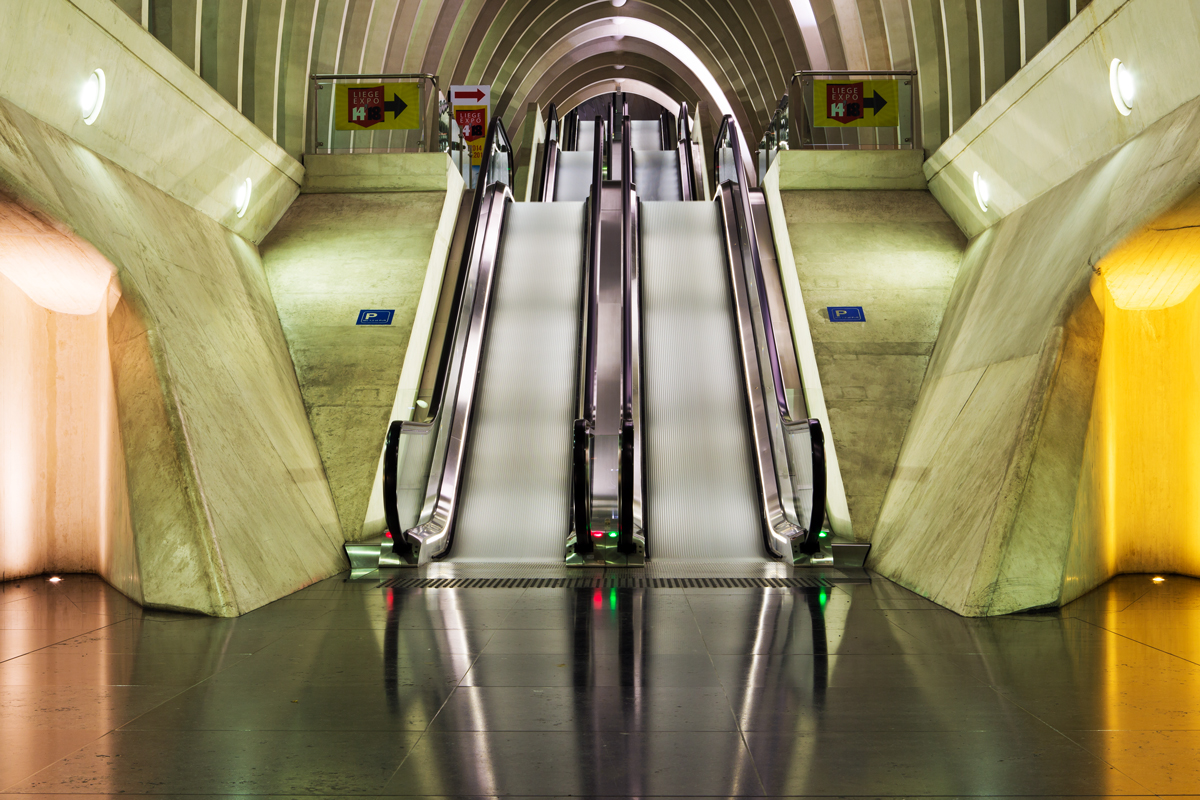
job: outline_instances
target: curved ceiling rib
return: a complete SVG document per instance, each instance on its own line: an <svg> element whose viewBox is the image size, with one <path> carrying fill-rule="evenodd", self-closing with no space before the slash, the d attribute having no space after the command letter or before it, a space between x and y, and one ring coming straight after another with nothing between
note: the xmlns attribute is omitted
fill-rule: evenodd
<svg viewBox="0 0 1200 800"><path fill-rule="evenodd" d="M638 82L669 98L704 100L712 117L731 111L752 141L759 136L796 68L920 69L921 120L926 149L933 149L1067 22L1065 0L1050 4L1032 20L1006 7L932 0L632 0L617 9L610 0L152 0L148 28L230 102L295 156L303 151L310 73L434 72L442 83L488 83L505 122L519 123L530 103L568 102L609 81ZM623 17L627 32L617 31ZM120 0L122 7L141 4Z"/></svg>

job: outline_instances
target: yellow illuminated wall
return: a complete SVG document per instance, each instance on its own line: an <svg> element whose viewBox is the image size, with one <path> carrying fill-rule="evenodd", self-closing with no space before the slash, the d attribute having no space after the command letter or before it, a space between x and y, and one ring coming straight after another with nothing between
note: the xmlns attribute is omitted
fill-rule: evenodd
<svg viewBox="0 0 1200 800"><path fill-rule="evenodd" d="M1076 508L1074 544L1066 576L1065 601L1075 595L1070 586L1088 587L1117 573L1163 571L1200 575L1200 275L1200 230L1176 226L1168 217L1124 243L1099 263L1091 294L1104 314L1103 341Z"/></svg>

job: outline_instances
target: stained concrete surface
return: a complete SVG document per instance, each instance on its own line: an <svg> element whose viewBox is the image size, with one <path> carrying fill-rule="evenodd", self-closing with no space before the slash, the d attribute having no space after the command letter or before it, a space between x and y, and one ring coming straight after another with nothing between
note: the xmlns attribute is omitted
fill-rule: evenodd
<svg viewBox="0 0 1200 800"><path fill-rule="evenodd" d="M1070 600L1113 573L1113 564L1100 562L1095 538L1104 534L1076 510L1087 508L1077 469L1055 469L1036 477L1042 443L1059 449L1046 464L1074 451L1081 463L1083 440L1077 425L1074 441L1046 438L1041 432L1055 407L1056 375L1063 375L1064 329L1087 300L1095 265L1116 243L1191 194L1200 171L1200 101L1192 101L1096 163L1004 218L972 241L964 256L920 398L877 524L870 566L894 580L963 614L1000 614ZM1067 393L1090 399L1096 371L1077 373ZM1090 402L1074 402L1073 417L1090 415ZM1032 524L1037 535L1019 535L1021 524ZM1021 564L1018 577L1007 571L1005 563ZM1162 562L1157 568L1172 570L1178 566Z"/></svg>
<svg viewBox="0 0 1200 800"><path fill-rule="evenodd" d="M262 245L263 261L314 434L346 540L360 539L387 426L397 399L397 393L428 270L443 270L454 218L445 210L457 211L459 192L335 193L301 195ZM360 309L392 309L396 313L390 326L356 326ZM360 157L341 156L342 161Z"/></svg>
<svg viewBox="0 0 1200 800"><path fill-rule="evenodd" d="M856 539L869 542L911 417L966 243L965 239L928 192L873 190L782 191L783 208L810 329ZM866 323L832 323L828 317L827 306L863 306ZM857 160L842 159L843 169L874 161L876 153L856 153Z"/></svg>
<svg viewBox="0 0 1200 800"><path fill-rule="evenodd" d="M137 563L143 599L149 604L228 616L240 614L341 570L345 564L336 516L273 302L256 248L215 221L0 99L0 182L6 191L88 241L116 268L121 298L109 318L108 341L136 553L121 553L122 563Z"/></svg>
<svg viewBox="0 0 1200 800"><path fill-rule="evenodd" d="M980 620L960 617L883 579L804 589L388 589L335 577L232 621L143 610L94 577L68 575L57 585L40 578L0 584L0 797L61 796L505 796L1084 797L1193 795L1200 787L1194 756L1200 692L1200 642L1193 620L1200 603L1200 581L1172 576L1155 585L1148 575L1124 575L1058 612Z"/></svg>

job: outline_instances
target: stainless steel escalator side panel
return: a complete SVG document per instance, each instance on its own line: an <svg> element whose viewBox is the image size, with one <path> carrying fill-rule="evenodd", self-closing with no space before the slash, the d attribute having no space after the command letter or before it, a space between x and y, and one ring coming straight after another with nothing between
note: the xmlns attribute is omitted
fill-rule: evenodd
<svg viewBox="0 0 1200 800"><path fill-rule="evenodd" d="M805 530L788 511L793 505L792 492L783 420L773 402L776 393L771 372L765 366L769 359L764 329L760 320L761 308L752 270L748 264L750 244L746 237L753 235L750 220L740 220L738 190L728 183L720 188L717 201L721 210L741 362L740 366L745 386L750 429L754 454L754 466L759 487L764 526L764 541L769 551L777 557L793 561L794 542L804 539Z"/></svg>
<svg viewBox="0 0 1200 800"><path fill-rule="evenodd" d="M597 295L595 327L595 380L590 405L594 411L590 530L608 532L616 529L619 521L619 479L622 424L624 360L622 351L624 312L623 219L622 191L620 182L605 182L601 192L599 250L593 279Z"/></svg>
<svg viewBox="0 0 1200 800"><path fill-rule="evenodd" d="M799 365L791 335L793 329L783 291L778 262L773 244L774 240L765 195L761 189L751 189L750 194L755 235L759 243L760 259L776 342L776 347L788 405L788 411L790 419L806 419L810 417L805 396L803 392Z"/></svg>
<svg viewBox="0 0 1200 800"><path fill-rule="evenodd" d="M445 552L450 543L450 533L458 501L458 492L461 482L466 441L478 378L491 293L499 257L506 209L513 199L507 185L497 184L488 187L480 209L479 232L472 246L472 261L464 296L472 298L470 303L463 302L459 329L462 333L455 343L449 374L457 376L456 384L449 390L452 401L439 421L437 439L421 522L403 534L419 546L419 565Z"/></svg>
<svg viewBox="0 0 1200 800"><path fill-rule="evenodd" d="M627 243L630 252L629 265L630 270L627 303L627 308L630 342L630 350L627 355L630 405L626 412L632 425L633 439L633 479L631 510L634 543L641 556L638 563L644 563L647 552L646 547L644 505L645 480L644 449L644 423L642 411L643 378L642 371L642 314L640 252L640 200L632 191L629 200L632 218Z"/></svg>

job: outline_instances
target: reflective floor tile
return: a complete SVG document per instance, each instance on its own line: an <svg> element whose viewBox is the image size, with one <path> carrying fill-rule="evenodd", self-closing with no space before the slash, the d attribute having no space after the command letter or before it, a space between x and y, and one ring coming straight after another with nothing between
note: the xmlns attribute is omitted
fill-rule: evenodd
<svg viewBox="0 0 1200 800"><path fill-rule="evenodd" d="M525 655L485 654L480 655L462 682L468 686L616 686L645 685L668 686L719 686L720 682L708 655L672 654L655 654L636 662L617 654L597 654L592 658L577 658L570 655L539 654Z"/></svg>
<svg viewBox="0 0 1200 800"><path fill-rule="evenodd" d="M0 752L3 756L0 760L0 791L13 787L64 757L68 756L100 738L106 731L31 729L13 730L0 730Z"/></svg>
<svg viewBox="0 0 1200 800"><path fill-rule="evenodd" d="M830 687L855 688L872 688L885 687L896 690L918 688L939 689L946 686L979 687L984 685L975 673L983 669L978 660L968 656L894 655L747 655L713 655L713 663L726 687L757 686L767 679L776 684L810 688L817 680Z"/></svg>
<svg viewBox="0 0 1200 800"><path fill-rule="evenodd" d="M380 681L374 683L318 684L304 683L302 674L298 679L263 684L253 683L206 681L171 698L128 723L125 729L174 731L191 730L327 731L420 731L427 727L451 694L452 686L410 686Z"/></svg>
<svg viewBox="0 0 1200 800"><path fill-rule="evenodd" d="M557 654L579 650L600 653L617 653L625 649L637 648L641 652L660 654L703 654L707 651L704 639L695 627L655 626L625 632L618 630L590 631L581 641L570 630L556 629L502 629L494 632L484 651L489 654Z"/></svg>
<svg viewBox="0 0 1200 800"><path fill-rule="evenodd" d="M777 680L768 674L763 686L729 688L729 695L742 729L749 731L774 732L792 731L809 734L837 731L890 731L900 736L915 731L1006 731L1018 736L1029 727L1043 727L1045 723L985 685L951 685L901 688L863 684L853 688L831 687L817 679L805 686Z"/></svg>
<svg viewBox="0 0 1200 800"><path fill-rule="evenodd" d="M823 732L816 735L751 732L745 735L768 794L799 795L894 796L920 795L983 796L1028 794L1050 796L1147 794L1152 791L1058 733L1046 728L1037 733L1025 728L1018 737L1010 731L909 732L899 736L892 732Z"/></svg>
<svg viewBox="0 0 1200 800"><path fill-rule="evenodd" d="M49 686L82 685L112 686L117 685L193 685L249 657L245 654L190 654L82 653L68 649L60 651L48 648L0 663L0 686L41 685Z"/></svg>
<svg viewBox="0 0 1200 800"><path fill-rule="evenodd" d="M593 733L464 733L432 732L425 734L385 790L389 793L409 795L438 794L484 794L532 796L761 796L762 791L740 736L735 733L661 733L651 734Z"/></svg>
<svg viewBox="0 0 1200 800"><path fill-rule="evenodd" d="M0 686L0 735L11 740L11 732L35 730L93 730L105 733L134 720L179 694L185 688L178 686L99 686L84 684L60 686L29 685L25 686Z"/></svg>
<svg viewBox="0 0 1200 800"><path fill-rule="evenodd" d="M401 732L379 733L200 731L116 731L62 759L8 791L26 792L163 794L168 795L215 794L364 794L379 793L416 742L417 734Z"/></svg>
<svg viewBox="0 0 1200 800"><path fill-rule="evenodd" d="M1064 731L1065 735L1078 743L1094 756L1105 761L1157 794L1196 794L1200 781L1200 763L1196 756L1200 743L1200 731L1165 731Z"/></svg>
<svg viewBox="0 0 1200 800"><path fill-rule="evenodd" d="M607 731L641 732L658 731L734 731L736 726L727 695L720 688L654 686L645 688L594 686L580 689L567 687L458 687L433 722L431 729L449 731Z"/></svg>

